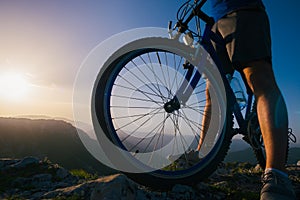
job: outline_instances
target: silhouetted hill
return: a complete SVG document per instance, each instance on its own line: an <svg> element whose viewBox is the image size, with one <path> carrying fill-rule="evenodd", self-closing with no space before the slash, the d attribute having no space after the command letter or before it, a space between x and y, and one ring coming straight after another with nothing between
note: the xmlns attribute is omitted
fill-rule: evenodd
<svg viewBox="0 0 300 200"><path fill-rule="evenodd" d="M254 154L252 149L250 148L245 149L240 151L229 152L225 159L225 162L248 162L253 164L257 163L257 161ZM288 164L296 164L300 159L300 148L290 148L289 151Z"/></svg>
<svg viewBox="0 0 300 200"><path fill-rule="evenodd" d="M257 163L256 159L253 152L251 148L246 148L248 149L241 150L239 151L229 152L227 156L226 156L224 161L227 162L246 162L253 163L251 164Z"/></svg>
<svg viewBox="0 0 300 200"><path fill-rule="evenodd" d="M21 158L27 156L35 156L42 159L42 158L47 157L54 162L68 169L77 169L81 168L91 172L97 172L100 174L107 174L113 172L109 168L103 165L92 156L86 149L79 138L77 134L76 128L69 123L61 120L48 120L44 119L36 120L20 118L0 118L0 157L3 158L9 157L10 158ZM83 131L80 134L86 135Z"/></svg>

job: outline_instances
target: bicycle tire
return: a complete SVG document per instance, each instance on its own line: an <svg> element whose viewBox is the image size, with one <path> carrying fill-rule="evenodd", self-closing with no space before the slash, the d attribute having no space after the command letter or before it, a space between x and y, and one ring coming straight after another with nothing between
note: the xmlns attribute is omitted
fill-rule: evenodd
<svg viewBox="0 0 300 200"><path fill-rule="evenodd" d="M120 131L120 127L129 125L117 122L115 114L119 112L112 105L116 96L123 98L122 92L126 93L129 89L133 93L143 89L142 87L131 89L123 85L120 76L129 73L128 79L133 78L137 79L142 76L151 76L151 74L136 76L132 73L133 69L126 69L126 73L123 70L134 60L151 53L156 54L167 54L173 56L177 56L187 60L191 63L195 62L188 55L193 54L195 50L180 43L174 45L174 41L164 38L145 38L131 43L123 47L110 57L104 66L103 70L99 72L98 79L95 84L92 104L95 108L96 114L96 121L100 124L106 136L116 145L125 150L132 152L131 154L140 153L133 149L129 149L131 144L125 144L122 134L128 130ZM233 117L232 112L226 99L220 99L216 102L220 104L224 103L227 108L224 112L224 125L220 128L214 139L214 146L210 147L210 151L206 154L204 158L188 169L169 171L163 169L159 169L145 173L132 173L124 172L128 177L143 185L158 189L166 189L171 187L176 184L185 184L192 185L206 178L214 172L227 153L231 142L232 137ZM170 93L173 98L174 93L169 83L171 79L167 81L159 81L155 80L154 86L149 83L145 83L144 87L162 88L163 91L158 92L166 94L160 97L166 105L166 99L170 100ZM206 77L214 88L212 91L216 94L217 98L221 98L221 95L217 93L220 82L216 81L208 71ZM142 65L133 64L132 68L137 67L137 73ZM158 93L152 93L147 89L148 95L153 95ZM127 119L131 117L138 114L127 115ZM133 101L140 100L136 95ZM126 105L122 102L118 108ZM216 67L210 70L219 71ZM148 122L142 122L138 125L143 125ZM158 65L162 65L161 64L158 58ZM146 69L146 65L144 65L143 71ZM228 96L225 90L225 98ZM114 82L120 81L119 85ZM130 104L130 100L128 100L127 104ZM175 116L174 112L170 114ZM147 118L148 121L153 119ZM177 73L168 71L169 73ZM118 89L114 88L121 87Z"/></svg>

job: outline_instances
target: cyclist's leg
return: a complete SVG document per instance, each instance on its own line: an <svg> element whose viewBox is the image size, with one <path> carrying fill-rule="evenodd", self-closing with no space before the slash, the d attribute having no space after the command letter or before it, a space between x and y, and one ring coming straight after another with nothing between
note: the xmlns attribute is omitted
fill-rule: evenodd
<svg viewBox="0 0 300 200"><path fill-rule="evenodd" d="M266 153L266 170L262 179L263 185L261 192L261 199L283 199L285 198L294 199L295 197L291 184L285 171L286 154L288 139L288 119L286 106L282 95L277 85L273 72L271 58L271 45L270 32L268 18L265 12L260 10L254 11L248 11L244 10L237 12L237 19L235 36L234 49L232 57L232 61L240 71L244 73L246 80L256 97L257 103L257 110L259 122L264 142Z"/></svg>
<svg viewBox="0 0 300 200"><path fill-rule="evenodd" d="M243 71L245 75L247 81L250 87L254 93L256 97L257 101L257 111L266 151L266 168L274 168L282 170L285 170L286 152L287 147L288 121L286 105L283 98L281 93L276 83L273 72L271 63L264 60L260 60L258 61L251 62L246 65L247 66Z"/></svg>
<svg viewBox="0 0 300 200"><path fill-rule="evenodd" d="M273 72L271 63L265 60L259 60L248 63L243 71L250 87L256 96L257 102L257 110L259 122L264 142L266 153L266 170L262 177L263 186L261 192L261 200L270 199L296 199L291 182L288 178L288 176L285 172L285 166L287 151L286 153L288 142L288 118L286 105L282 95L276 83Z"/></svg>
<svg viewBox="0 0 300 200"><path fill-rule="evenodd" d="M204 113L202 121L202 128L200 134L199 144L198 145L197 149L199 152L201 148L205 138L206 134L208 130L211 119L211 99L209 89L209 82L207 82L205 94L206 94L206 102L204 110Z"/></svg>
<svg viewBox="0 0 300 200"><path fill-rule="evenodd" d="M262 133L265 145L267 156L267 168L270 167L278 168L283 170L285 161L286 142L281 142L287 140L287 121L286 107L281 94L277 86L273 73L271 62L271 42L268 18L265 12L260 10L252 11L242 10L228 15L225 19L217 22L219 30L224 38L232 38L232 42L228 40L227 49L234 65L239 71L244 73L248 83L256 96L258 100L257 104L260 125L262 126ZM276 161L274 156L278 154L279 156ZM274 135L279 135L277 139Z"/></svg>
<svg viewBox="0 0 300 200"><path fill-rule="evenodd" d="M240 71L244 73L245 77L257 100L257 111L266 150L266 168L274 168L284 170L286 158L286 148L287 142L288 124L286 106L276 83L272 68L271 55L271 41L268 17L264 11L237 11L236 40L234 46L234 52L232 56L232 60L236 65Z"/></svg>

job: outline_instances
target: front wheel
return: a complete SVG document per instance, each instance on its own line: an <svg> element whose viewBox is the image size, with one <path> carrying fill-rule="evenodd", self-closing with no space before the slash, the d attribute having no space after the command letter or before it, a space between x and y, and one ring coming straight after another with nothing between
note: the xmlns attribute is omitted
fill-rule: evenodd
<svg viewBox="0 0 300 200"><path fill-rule="evenodd" d="M121 48L107 61L99 75L94 87L92 105L96 113L93 122L99 124L110 141L121 149L130 153L125 155L130 162L136 162L138 166L154 169L150 171L146 169L145 173L133 173L129 170L125 172L129 177L143 185L161 189L168 188L176 184L193 184L204 179L214 172L218 165L224 158L231 142L233 121L231 111L228 107L226 91L223 84L223 79L214 63L208 54L200 47L200 61L191 56L196 54L196 50L169 39L159 38L149 38L136 41ZM209 112L205 109L207 105L207 90L209 91L211 108ZM196 159L190 160L191 154L196 155ZM96 133L99 141L103 137ZM208 124L203 122L209 116Z"/></svg>

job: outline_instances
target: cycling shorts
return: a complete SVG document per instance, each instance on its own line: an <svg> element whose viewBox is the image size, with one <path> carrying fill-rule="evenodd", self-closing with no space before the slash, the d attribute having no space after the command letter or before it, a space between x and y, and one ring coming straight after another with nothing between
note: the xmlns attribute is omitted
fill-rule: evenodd
<svg viewBox="0 0 300 200"><path fill-rule="evenodd" d="M270 26L268 17L264 9L260 8L250 9L243 9L232 12L227 15L216 22L212 30L219 34L225 39L227 52L229 56L229 59L224 51L224 47L222 48L218 45L214 45L221 61L226 67L225 71L230 74L235 69L240 71L246 67L250 62L263 59L271 63L271 45Z"/></svg>

